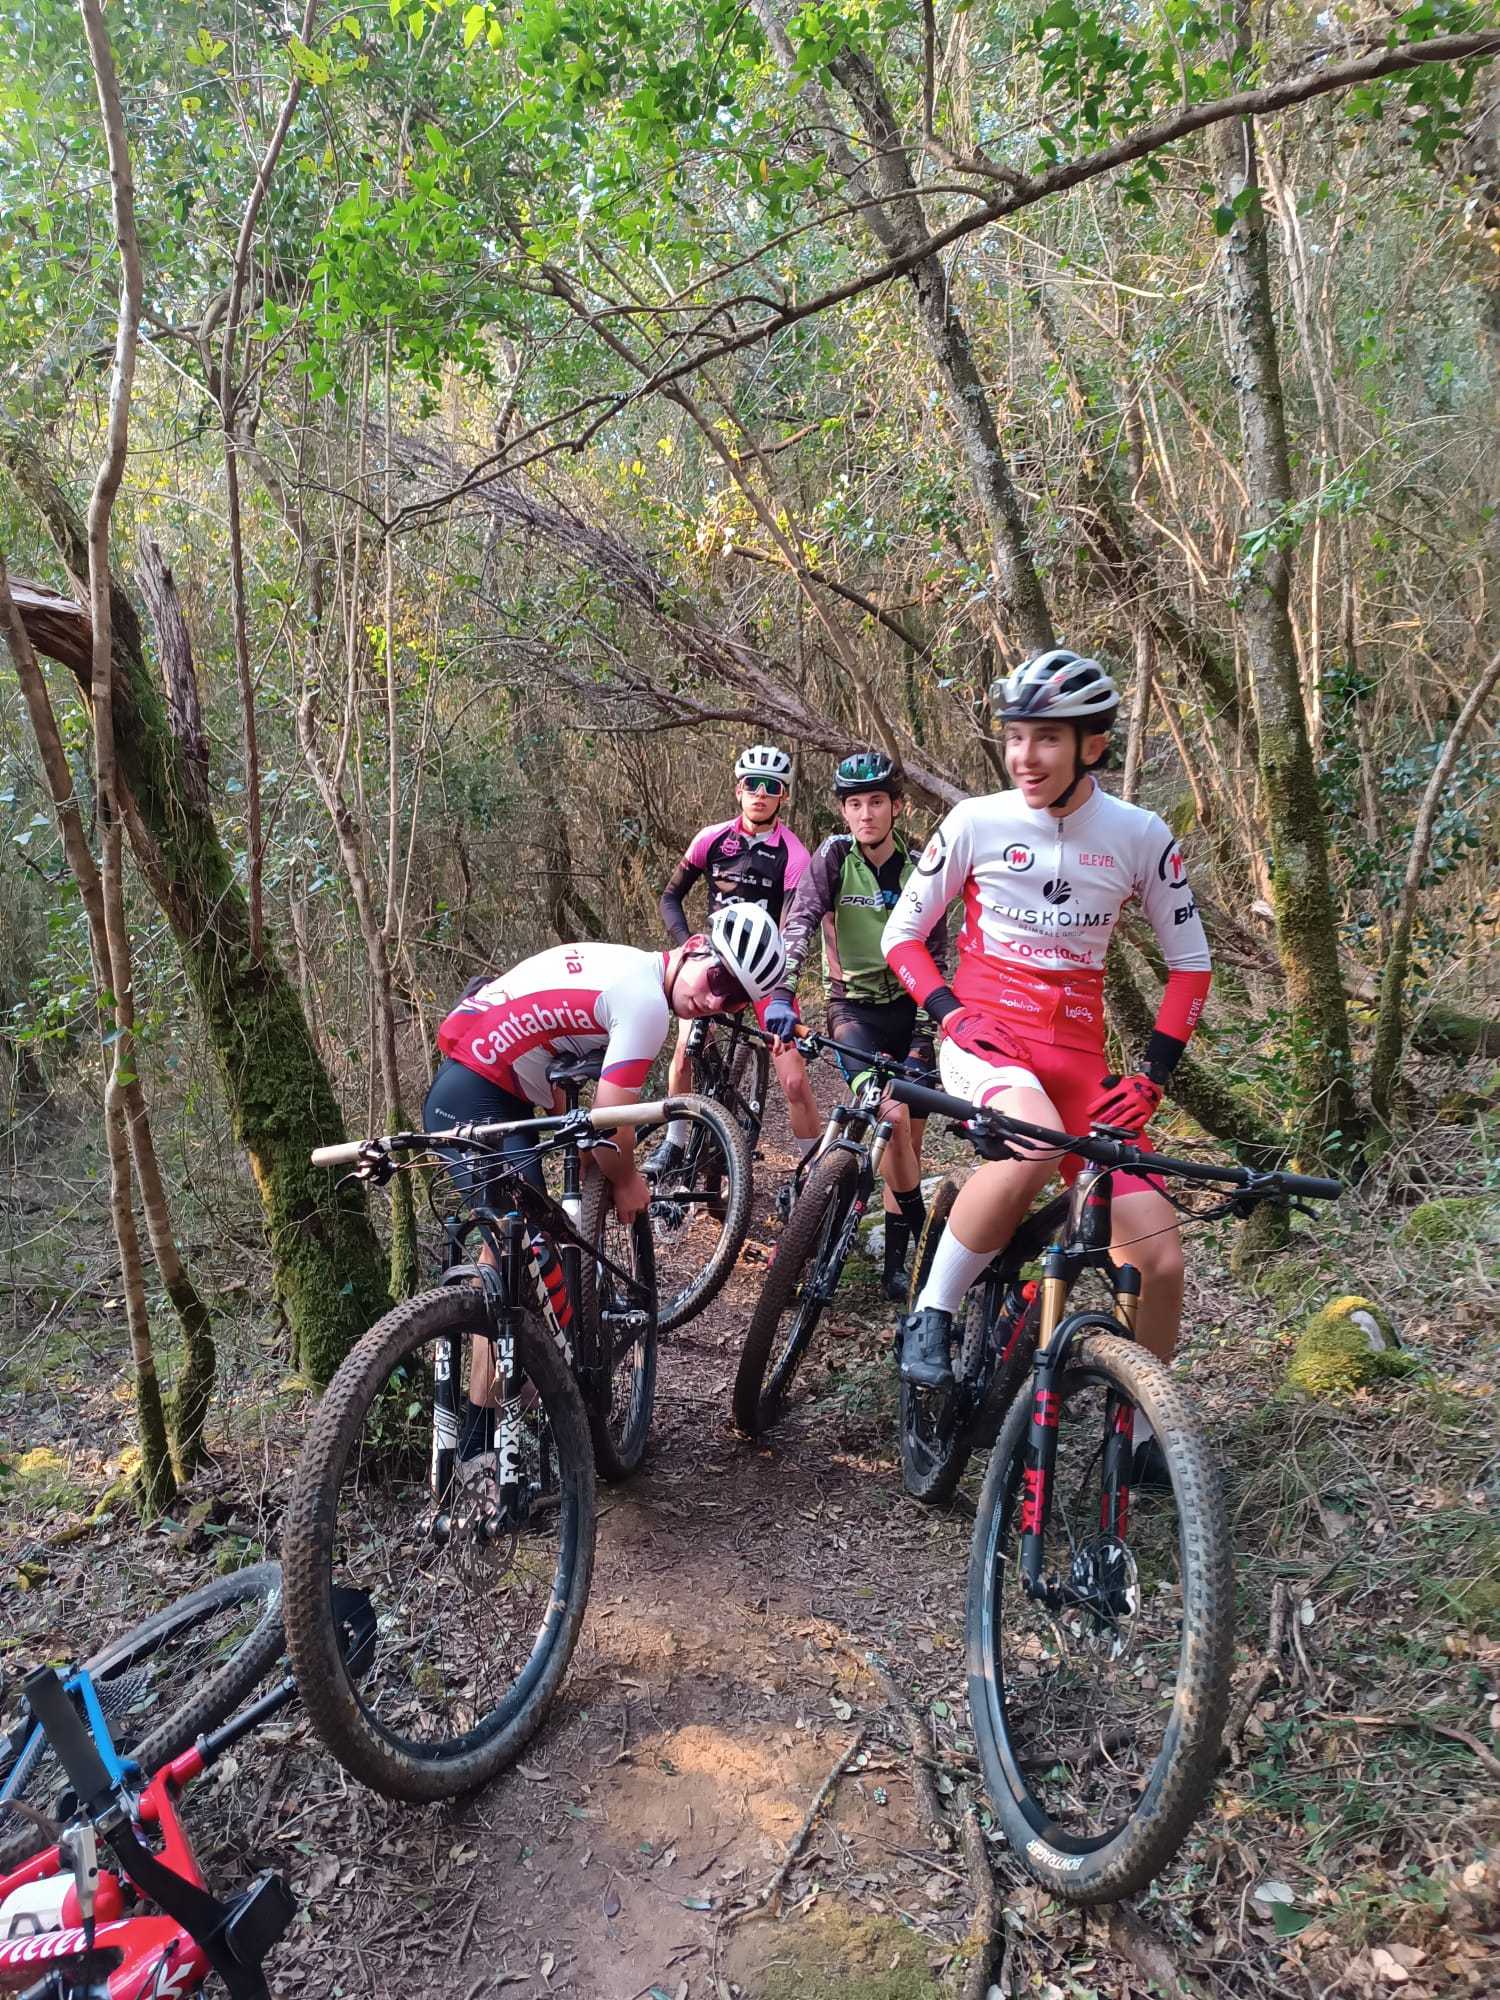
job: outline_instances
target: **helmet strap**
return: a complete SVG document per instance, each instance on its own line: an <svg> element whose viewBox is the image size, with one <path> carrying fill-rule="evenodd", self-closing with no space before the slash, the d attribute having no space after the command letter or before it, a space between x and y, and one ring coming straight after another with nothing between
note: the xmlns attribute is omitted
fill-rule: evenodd
<svg viewBox="0 0 1500 2000"><path fill-rule="evenodd" d="M1080 722L1075 724L1075 769L1073 777L1061 793L1049 803L1048 810L1056 812L1065 807L1085 777L1091 775L1093 767L1084 762L1081 745L1085 726Z"/></svg>

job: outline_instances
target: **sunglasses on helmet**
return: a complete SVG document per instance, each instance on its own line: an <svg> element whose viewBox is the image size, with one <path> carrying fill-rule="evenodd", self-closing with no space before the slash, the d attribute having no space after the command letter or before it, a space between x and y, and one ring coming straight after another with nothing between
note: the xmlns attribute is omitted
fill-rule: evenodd
<svg viewBox="0 0 1500 2000"><path fill-rule="evenodd" d="M778 778L766 776L750 776L742 780L745 789L750 792L775 797L782 796L786 789L785 784Z"/></svg>

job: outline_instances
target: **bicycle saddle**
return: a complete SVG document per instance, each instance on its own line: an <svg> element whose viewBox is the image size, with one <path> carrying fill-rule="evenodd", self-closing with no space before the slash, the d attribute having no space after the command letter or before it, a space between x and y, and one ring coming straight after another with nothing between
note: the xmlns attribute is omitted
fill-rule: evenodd
<svg viewBox="0 0 1500 2000"><path fill-rule="evenodd" d="M547 1072L548 1081L555 1085L600 1080L603 1064L603 1052L590 1055L577 1055L558 1058L549 1064Z"/></svg>

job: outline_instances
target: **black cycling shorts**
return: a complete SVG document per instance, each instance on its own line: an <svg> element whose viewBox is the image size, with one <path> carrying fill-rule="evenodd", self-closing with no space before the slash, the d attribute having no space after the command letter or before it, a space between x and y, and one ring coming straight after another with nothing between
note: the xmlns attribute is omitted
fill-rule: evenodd
<svg viewBox="0 0 1500 2000"><path fill-rule="evenodd" d="M934 1059L931 1031L915 1002L906 998L889 1003L871 1003L831 998L826 1005L829 1037L898 1060L910 1059L930 1067ZM846 1082L852 1084L861 1069L849 1059L841 1055L837 1060Z"/></svg>
<svg viewBox="0 0 1500 2000"><path fill-rule="evenodd" d="M536 1117L535 1108L516 1095L451 1058L444 1058L423 1105L423 1131L440 1131L464 1123L517 1121ZM459 1149L434 1146L431 1151L453 1164L450 1177L457 1192L477 1197L493 1207L504 1207L503 1180L490 1178L491 1171L482 1157ZM514 1135L502 1142L501 1152L510 1157L529 1151L532 1143L525 1135ZM545 1186L540 1160L532 1159L522 1170L523 1178L539 1190Z"/></svg>

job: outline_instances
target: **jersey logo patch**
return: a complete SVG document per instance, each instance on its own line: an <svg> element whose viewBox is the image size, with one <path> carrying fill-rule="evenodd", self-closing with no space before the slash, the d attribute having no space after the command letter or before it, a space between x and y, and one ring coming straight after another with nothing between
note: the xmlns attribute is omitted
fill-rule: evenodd
<svg viewBox="0 0 1500 2000"><path fill-rule="evenodd" d="M933 833L916 865L917 872L926 875L934 875L942 868L946 855L946 843L940 828Z"/></svg>
<svg viewBox="0 0 1500 2000"><path fill-rule="evenodd" d="M1163 851L1157 865L1158 879L1168 883L1175 891L1186 887L1185 866L1177 843L1174 839Z"/></svg>
<svg viewBox="0 0 1500 2000"><path fill-rule="evenodd" d="M1055 905L1060 905L1069 901L1072 894L1071 885L1062 877L1045 882L1043 892L1046 902Z"/></svg>
<svg viewBox="0 0 1500 2000"><path fill-rule="evenodd" d="M1033 866L1035 856L1031 847L1021 842L1015 842L1005 847L1002 858L1007 868L1014 872L1025 872Z"/></svg>

